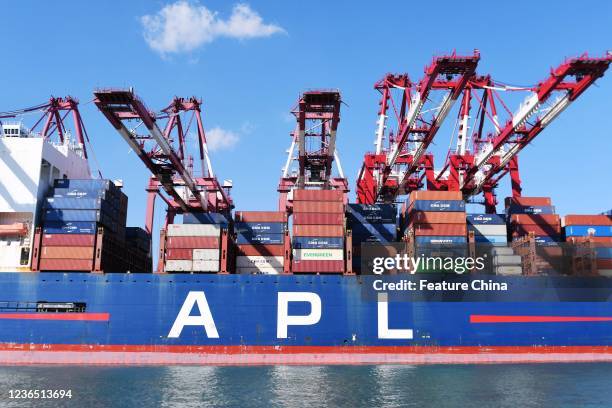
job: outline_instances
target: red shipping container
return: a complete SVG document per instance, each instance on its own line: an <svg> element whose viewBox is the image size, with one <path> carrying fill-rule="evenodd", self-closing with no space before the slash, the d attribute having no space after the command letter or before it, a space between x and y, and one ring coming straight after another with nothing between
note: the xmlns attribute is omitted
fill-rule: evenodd
<svg viewBox="0 0 612 408"><path fill-rule="evenodd" d="M409 223L420 223L427 224L425 223L442 224L466 224L466 217L465 213L461 212L435 212L415 211L411 211L408 216Z"/></svg>
<svg viewBox="0 0 612 408"><path fill-rule="evenodd" d="M169 260L192 260L193 254L193 249L168 249L166 252L166 259Z"/></svg>
<svg viewBox="0 0 612 408"><path fill-rule="evenodd" d="M294 215L297 213L344 213L344 205L342 202L322 201L294 201L293 205L293 209Z"/></svg>
<svg viewBox="0 0 612 408"><path fill-rule="evenodd" d="M296 213L293 217L293 224L296 225L344 225L344 214L342 213L329 214L319 213Z"/></svg>
<svg viewBox="0 0 612 408"><path fill-rule="evenodd" d="M467 236L467 226L465 223L461 224L422 224L416 223L411 227L414 231L416 236Z"/></svg>
<svg viewBox="0 0 612 408"><path fill-rule="evenodd" d="M590 237L590 242L597 243L612 244L612 237ZM567 242L572 243L580 243L587 242L588 237L567 237Z"/></svg>
<svg viewBox="0 0 612 408"><path fill-rule="evenodd" d="M530 225L534 224L541 225L561 225L561 219L559 215L553 214L513 214L511 217L511 223L526 225Z"/></svg>
<svg viewBox="0 0 612 408"><path fill-rule="evenodd" d="M287 222L287 215L285 212L263 211L237 211L234 219L238 222Z"/></svg>
<svg viewBox="0 0 612 408"><path fill-rule="evenodd" d="M93 268L93 259L86 260L84 259L41 259L40 262L40 267L39 265L41 271L91 271Z"/></svg>
<svg viewBox="0 0 612 408"><path fill-rule="evenodd" d="M44 234L42 237L42 246L94 246L96 234Z"/></svg>
<svg viewBox="0 0 612 408"><path fill-rule="evenodd" d="M297 201L336 201L343 202L344 198L344 193L339 190L293 190L293 199L294 203Z"/></svg>
<svg viewBox="0 0 612 408"><path fill-rule="evenodd" d="M550 197L505 197L505 207L509 207L513 204L521 206L552 206L552 202Z"/></svg>
<svg viewBox="0 0 612 408"><path fill-rule="evenodd" d="M73 247L69 246L43 246L41 250L41 259L84 259L93 260L94 256L94 246L78 246Z"/></svg>
<svg viewBox="0 0 612 408"><path fill-rule="evenodd" d="M268 245L238 245L238 256L284 256L284 245L266 244Z"/></svg>
<svg viewBox="0 0 612 408"><path fill-rule="evenodd" d="M329 225L293 225L293 235L299 237L299 236L312 237L342 237L344 234L344 230L343 226Z"/></svg>
<svg viewBox="0 0 612 408"><path fill-rule="evenodd" d="M612 225L612 216L608 215L567 215L564 217L565 225L567 226L578 225L607 226Z"/></svg>
<svg viewBox="0 0 612 408"><path fill-rule="evenodd" d="M559 257L563 256L563 248L558 246L538 246L536 252L538 256L543 256L547 258L552 257Z"/></svg>
<svg viewBox="0 0 612 408"><path fill-rule="evenodd" d="M459 191L435 191L424 190L420 191L411 191L409 198L410 202L413 202L417 200L462 200L464 195Z"/></svg>
<svg viewBox="0 0 612 408"><path fill-rule="evenodd" d="M608 269L608 270L612 269L612 259L598 259L596 260L597 268L600 269Z"/></svg>
<svg viewBox="0 0 612 408"><path fill-rule="evenodd" d="M561 225L551 225L523 224L513 224L512 229L513 232L518 233L519 236L526 235L532 231L536 236L559 236L561 233Z"/></svg>
<svg viewBox="0 0 612 408"><path fill-rule="evenodd" d="M308 260L304 261L292 261L292 273L343 273L345 269L345 262L341 260L334 260L336 261L328 260Z"/></svg>
<svg viewBox="0 0 612 408"><path fill-rule="evenodd" d="M168 237L166 241L166 249L193 249L197 248L202 249L212 249L219 248L220 243L220 239L217 237L203 237L200 236L196 237Z"/></svg>

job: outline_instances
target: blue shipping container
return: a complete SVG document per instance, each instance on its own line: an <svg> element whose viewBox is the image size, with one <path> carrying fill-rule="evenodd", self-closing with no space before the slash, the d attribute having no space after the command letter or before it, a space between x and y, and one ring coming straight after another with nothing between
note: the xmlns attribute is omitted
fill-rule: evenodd
<svg viewBox="0 0 612 408"><path fill-rule="evenodd" d="M235 230L240 233L265 234L283 234L286 229L286 223L278 223L270 222L272 223L263 222L259 223L237 222L235 225Z"/></svg>
<svg viewBox="0 0 612 408"><path fill-rule="evenodd" d="M237 244L242 245L265 244L282 244L284 241L284 234L271 234L247 233L249 232L241 233L239 232L237 235Z"/></svg>
<svg viewBox="0 0 612 408"><path fill-rule="evenodd" d="M109 190L99 189L89 189L67 188L55 188L53 191L53 198L98 198L109 199L113 197Z"/></svg>
<svg viewBox="0 0 612 408"><path fill-rule="evenodd" d="M592 226L588 225L586 226L575 225L571 226L565 226L565 232L566 236L587 236L590 234L597 237L612 237L612 226Z"/></svg>
<svg viewBox="0 0 612 408"><path fill-rule="evenodd" d="M54 188L67 188L87 190L104 190L111 189L116 190L118 189L112 181L105 179L55 179L54 182Z"/></svg>
<svg viewBox="0 0 612 408"><path fill-rule="evenodd" d="M452 212L465 212L465 202L462 200L418 200L411 204L411 209L421 211L429 211Z"/></svg>
<svg viewBox="0 0 612 408"><path fill-rule="evenodd" d="M417 236L415 238L415 242L418 246L418 244L462 244L467 243L467 238L460 236Z"/></svg>
<svg viewBox="0 0 612 408"><path fill-rule="evenodd" d="M183 215L183 224L218 224L223 227L227 227L229 223L228 219L225 215L217 213L187 213Z"/></svg>
<svg viewBox="0 0 612 408"><path fill-rule="evenodd" d="M113 211L113 208L108 201L97 198L46 198L44 206L45 209L59 209L82 210L101 210L107 212Z"/></svg>
<svg viewBox="0 0 612 408"><path fill-rule="evenodd" d="M514 214L555 214L555 210L554 206L523 206L512 204L506 211L509 215Z"/></svg>
<svg viewBox="0 0 612 408"><path fill-rule="evenodd" d="M474 236L475 242L480 243L507 243L507 236L505 235L490 235L484 236L486 235L475 234Z"/></svg>
<svg viewBox="0 0 612 408"><path fill-rule="evenodd" d="M604 259L612 259L612 247L598 247L595 249L597 258Z"/></svg>
<svg viewBox="0 0 612 408"><path fill-rule="evenodd" d="M358 238L365 238L371 236L379 237L380 239L389 240L393 240L396 235L396 224L361 224L357 223L350 226L351 228L353 237Z"/></svg>
<svg viewBox="0 0 612 408"><path fill-rule="evenodd" d="M340 249L344 248L344 239L340 237L294 237L292 243L292 247L295 249Z"/></svg>
<svg viewBox="0 0 612 408"><path fill-rule="evenodd" d="M50 221L45 223L43 227L43 234L95 234L97 231L97 224L94 222L70 222L54 221Z"/></svg>
<svg viewBox="0 0 612 408"><path fill-rule="evenodd" d="M467 223L473 225L502 225L506 223L505 215L501 214L467 214L466 217Z"/></svg>
<svg viewBox="0 0 612 408"><path fill-rule="evenodd" d="M349 204L347 208L349 221L354 223L357 222L363 224L397 224L397 207L393 204L377 204L373 205L363 204Z"/></svg>
<svg viewBox="0 0 612 408"><path fill-rule="evenodd" d="M61 221L65 222L72 221L99 222L106 226L112 226L113 220L110 216L98 210L69 210L49 209L44 211L44 221Z"/></svg>

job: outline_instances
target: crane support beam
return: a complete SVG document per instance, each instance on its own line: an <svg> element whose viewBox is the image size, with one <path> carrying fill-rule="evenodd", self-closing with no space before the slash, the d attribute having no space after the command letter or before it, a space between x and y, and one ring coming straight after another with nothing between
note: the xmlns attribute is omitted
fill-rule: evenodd
<svg viewBox="0 0 612 408"><path fill-rule="evenodd" d="M514 157L538 135L592 84L603 75L612 61L612 55L600 58L594 58L584 55L566 61L552 71L548 78L537 85L512 117L500 130L489 145L476 158L474 165L467 173L462 186L465 194L472 195L477 194L482 191L484 185L496 185L500 178L499 173L507 173L506 167ZM531 120L539 111L541 115ZM540 109L548 102L546 109ZM495 156L499 157L495 161L491 160Z"/></svg>

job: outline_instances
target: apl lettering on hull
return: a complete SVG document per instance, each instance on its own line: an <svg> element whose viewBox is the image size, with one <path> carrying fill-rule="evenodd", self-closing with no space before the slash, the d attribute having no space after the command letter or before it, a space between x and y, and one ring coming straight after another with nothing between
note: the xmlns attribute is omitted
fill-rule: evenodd
<svg viewBox="0 0 612 408"><path fill-rule="evenodd" d="M321 298L316 292L278 292L277 303L276 335L277 339L287 339L289 326L309 326L316 325L321 319L323 308ZM202 326L205 334L208 338L220 338L213 316L203 291L190 291L187 296L168 334L168 338L179 338L184 326ZM389 322L388 293L379 293L377 307L378 329L377 334L379 339L413 339L413 329L389 329ZM310 304L310 312L305 315L289 315L289 304L293 302L302 302ZM193 316L194 307L197 314Z"/></svg>

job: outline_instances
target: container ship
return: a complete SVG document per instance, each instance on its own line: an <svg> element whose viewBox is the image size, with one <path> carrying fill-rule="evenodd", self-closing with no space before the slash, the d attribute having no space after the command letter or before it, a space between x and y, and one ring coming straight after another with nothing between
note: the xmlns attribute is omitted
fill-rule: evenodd
<svg viewBox="0 0 612 408"><path fill-rule="evenodd" d="M220 182L213 170L201 115L201 99L176 97L160 112L150 111L132 89L95 89L94 102L102 115L149 171L144 227L127 226L128 199L122 182L92 175L89 164L91 146L75 97L51 98L46 104L0 113L0 364L392 364L563 362L612 361L612 214L603 202L601 214L557 214L551 196L523 196L517 155L608 69L612 56L582 56L566 60L534 87L512 87L477 72L480 53L466 55L451 54L434 57L417 83L406 74L387 74L373 86L380 95L374 152L366 153L356 181L356 202L349 202L349 188L336 147L342 99L338 90L304 91L292 111L297 121L278 187L278 209L252 212L245 203L234 204L229 180ZM457 112L452 137L456 144L438 164L430 147L450 112ZM162 202L167 214L162 228L154 229L155 201ZM498 184L507 174L512 192L499 204L497 196ZM516 110L509 111L508 95L527 94ZM39 111L41 119L28 128L22 117Z"/></svg>

